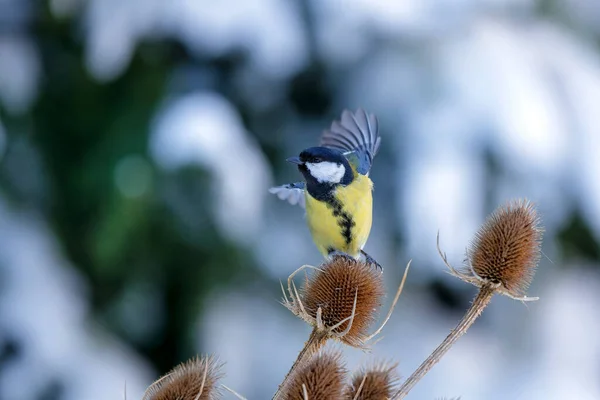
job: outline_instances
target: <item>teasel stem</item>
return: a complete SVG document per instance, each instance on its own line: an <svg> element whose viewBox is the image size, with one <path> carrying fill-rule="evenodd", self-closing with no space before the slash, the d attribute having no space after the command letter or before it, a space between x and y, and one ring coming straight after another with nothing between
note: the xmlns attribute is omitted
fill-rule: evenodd
<svg viewBox="0 0 600 400"><path fill-rule="evenodd" d="M327 335L326 333L315 328L311 333L303 348L287 374L286 375L283 381L279 386L272 400L280 399L283 393L283 391L294 371L302 365L324 345L327 340Z"/></svg>
<svg viewBox="0 0 600 400"><path fill-rule="evenodd" d="M495 287L490 284L482 285L478 293L471 305L459 323L435 350L431 354L413 373L401 386L392 399L395 400L403 399L410 391L440 360L460 337L465 334L469 328L481 314L491 300L495 292Z"/></svg>

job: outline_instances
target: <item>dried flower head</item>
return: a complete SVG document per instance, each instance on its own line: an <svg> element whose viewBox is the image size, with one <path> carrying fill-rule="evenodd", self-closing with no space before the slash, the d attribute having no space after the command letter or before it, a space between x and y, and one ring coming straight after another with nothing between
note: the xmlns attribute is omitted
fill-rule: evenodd
<svg viewBox="0 0 600 400"><path fill-rule="evenodd" d="M179 365L167 374L156 381L147 389L142 400L214 400L220 398L217 382L222 376L220 370L222 366L215 357L209 356L197 357Z"/></svg>
<svg viewBox="0 0 600 400"><path fill-rule="evenodd" d="M447 352L460 337L464 335L485 309L496 292L523 301L538 300L524 295L533 277L540 255L542 232L536 212L532 204L525 200L510 202L505 206L499 208L490 215L477 233L467 254L468 269L459 271L453 268L448 262L445 254L440 250L438 237L438 250L440 255L452 274L479 287L478 293L463 317L452 331L419 367L404 381L393 399L398 400L403 399L410 391Z"/></svg>
<svg viewBox="0 0 600 400"><path fill-rule="evenodd" d="M341 361L341 354L337 352L323 351L316 354L310 359L300 368L294 372L284 390L283 395L283 399L288 400L337 400L341 398L343 392L346 370Z"/></svg>
<svg viewBox="0 0 600 400"><path fill-rule="evenodd" d="M364 262L338 256L327 262L315 271L306 281L300 297L291 278L288 287L292 300L285 300L284 304L297 315L304 319L327 337L336 338L346 344L357 347L363 347L367 338L367 330L375 319L378 309L381 305L385 291L381 273L371 265Z"/></svg>
<svg viewBox="0 0 600 400"><path fill-rule="evenodd" d="M325 326L330 327L342 323L335 331L340 333L349 326L350 321L344 322L342 321L352 315L355 306L354 318L347 334L340 340L351 345L359 345L376 317L377 311L381 305L385 291L381 273L371 265L360 261L349 260L343 257L338 257L324 266L322 273L313 274L304 288L303 295L305 307L310 314L316 316L317 311L320 307L322 311L321 317Z"/></svg>
<svg viewBox="0 0 600 400"><path fill-rule="evenodd" d="M469 260L473 273L483 281L497 284L509 294L516 297L524 295L533 278L540 255L540 249L542 234L535 208L531 203L524 201L517 201L500 208L490 215L482 227L477 233L468 253Z"/></svg>
<svg viewBox="0 0 600 400"><path fill-rule="evenodd" d="M525 200L511 202L504 206L500 207L491 214L477 233L467 252L468 270L458 271L451 268L453 273L462 279L478 286L485 284L490 285L498 292L517 299L532 300L524 295L533 278L540 257L542 232L534 205Z"/></svg>
<svg viewBox="0 0 600 400"><path fill-rule="evenodd" d="M351 385L347 387L344 398L348 400L386 400L391 398L396 390L399 382L399 377L396 371L396 365L379 364L372 367L362 369L352 377Z"/></svg>

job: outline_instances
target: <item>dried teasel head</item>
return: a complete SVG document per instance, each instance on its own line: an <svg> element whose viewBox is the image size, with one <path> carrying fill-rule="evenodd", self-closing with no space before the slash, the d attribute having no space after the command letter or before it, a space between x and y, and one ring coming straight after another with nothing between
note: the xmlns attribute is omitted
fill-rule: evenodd
<svg viewBox="0 0 600 400"><path fill-rule="evenodd" d="M295 315L299 316L328 338L335 338L346 344L356 347L363 347L368 338L367 331L375 319L385 293L382 275L378 270L371 265L363 262L339 256L325 263L315 271L306 280L300 296L292 280L294 273L288 281L288 291L292 300L285 298L284 303Z"/></svg>
<svg viewBox="0 0 600 400"><path fill-rule="evenodd" d="M211 356L197 357L177 366L167 374L159 379L149 386L144 395L142 400L215 400L220 398L220 394L217 382L223 375L220 370L222 366L217 359Z"/></svg>
<svg viewBox="0 0 600 400"><path fill-rule="evenodd" d="M294 372L283 391L283 399L288 400L336 400L341 399L344 387L344 383L347 372L341 361L341 352L321 351L314 355L301 367Z"/></svg>
<svg viewBox="0 0 600 400"><path fill-rule="evenodd" d="M467 270L457 271L451 268L453 273L462 279L478 286L491 285L497 292L519 300L534 300L525 296L526 291L533 278L540 257L541 249L542 232L536 210L533 205L525 199L511 202L495 210L488 218L476 234L467 252L467 258L468 266Z"/></svg>
<svg viewBox="0 0 600 400"><path fill-rule="evenodd" d="M419 367L403 383L393 398L402 400L425 375L448 351L452 346L472 325L488 305L496 292L523 301L538 300L524 295L533 277L540 255L542 233L536 211L532 204L524 200L511 202L493 212L487 219L476 235L467 253L468 269L459 271L453 268L448 262L446 256L439 248L439 234L438 238L438 251L452 274L479 287L478 293L463 317L452 331Z"/></svg>
<svg viewBox="0 0 600 400"><path fill-rule="evenodd" d="M370 367L364 368L353 375L351 383L346 390L344 396L344 400L386 400L392 398L397 388L399 381L399 377L396 371L397 364L390 365L382 363Z"/></svg>

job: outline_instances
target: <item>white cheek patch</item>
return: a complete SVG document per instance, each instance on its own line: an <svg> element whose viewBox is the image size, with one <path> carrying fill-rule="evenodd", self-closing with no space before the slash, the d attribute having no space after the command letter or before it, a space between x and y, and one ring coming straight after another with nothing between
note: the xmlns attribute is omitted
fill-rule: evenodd
<svg viewBox="0 0 600 400"><path fill-rule="evenodd" d="M325 182L330 183L339 183L344 176L346 171L344 165L336 163L324 161L319 163L305 163L311 174L318 182L323 183Z"/></svg>

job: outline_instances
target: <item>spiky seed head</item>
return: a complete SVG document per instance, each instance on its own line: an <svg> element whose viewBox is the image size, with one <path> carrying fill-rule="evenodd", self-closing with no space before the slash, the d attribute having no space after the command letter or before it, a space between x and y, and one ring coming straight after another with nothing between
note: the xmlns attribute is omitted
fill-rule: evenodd
<svg viewBox="0 0 600 400"><path fill-rule="evenodd" d="M370 367L363 368L353 375L351 383L347 388L345 392L344 399L349 400L386 400L392 398L397 389L399 381L399 377L396 371L397 364L389 365L384 363L380 363Z"/></svg>
<svg viewBox="0 0 600 400"><path fill-rule="evenodd" d="M536 211L533 205L526 200L512 201L504 206L500 207L490 215L475 236L467 255L473 273L480 279L485 282L499 285L499 290L514 297L524 296L533 278L537 264L540 258L542 233Z"/></svg>
<svg viewBox="0 0 600 400"><path fill-rule="evenodd" d="M381 273L373 266L364 262L348 259L344 257L335 257L320 267L323 271L315 271L307 281L304 287L302 300L307 311L312 317L316 317L317 311L320 307L322 311L322 320L326 328L334 326L352 315L356 295L356 308L351 327L347 334L339 338L342 342L351 346L361 347L368 329L376 318L377 312L382 303L385 292ZM350 320L337 327L334 332L342 332L347 328Z"/></svg>
<svg viewBox="0 0 600 400"><path fill-rule="evenodd" d="M221 372L222 364L215 358L211 356L197 357L190 360L177 366L167 374L152 384L145 393L143 400L215 400L221 397L217 382L223 375Z"/></svg>
<svg viewBox="0 0 600 400"><path fill-rule="evenodd" d="M345 378L347 372L341 361L341 352L320 351L307 361L304 365L294 372L289 382L284 389L283 396L284 400L305 400L305 395L304 390L306 389L307 398L311 400L337 400L342 398Z"/></svg>

